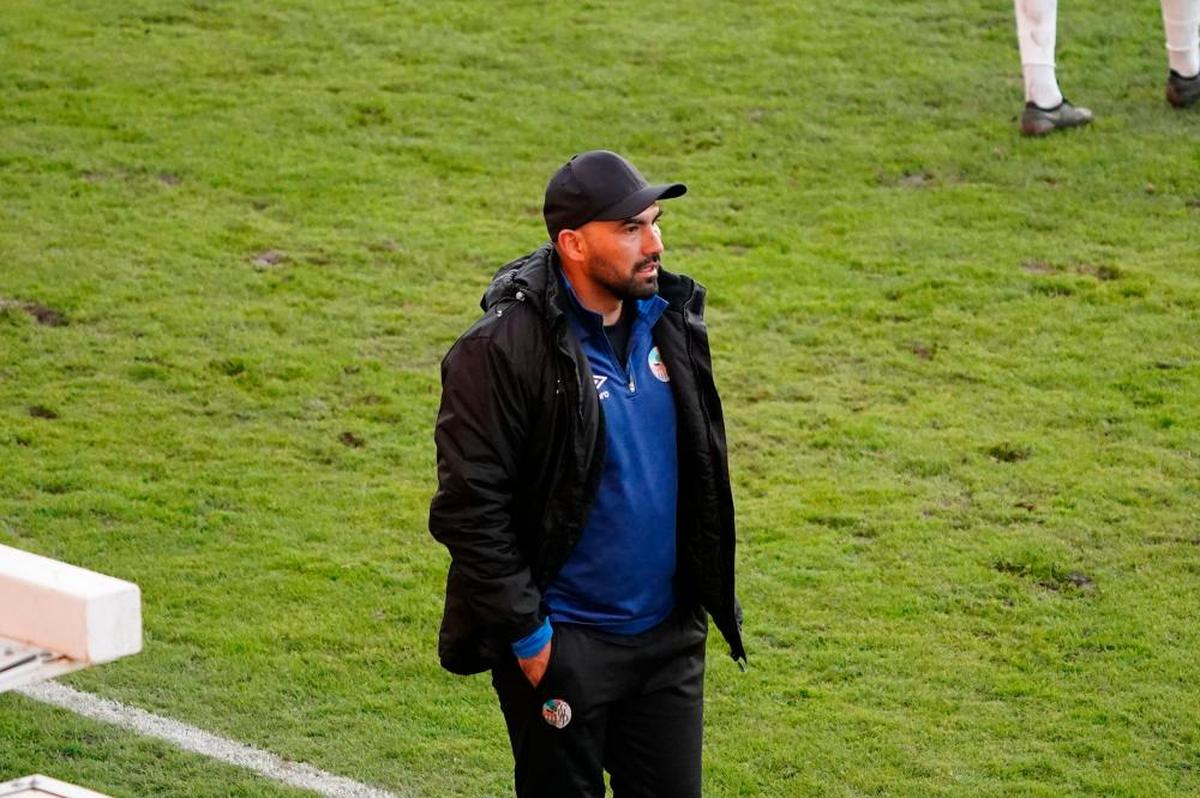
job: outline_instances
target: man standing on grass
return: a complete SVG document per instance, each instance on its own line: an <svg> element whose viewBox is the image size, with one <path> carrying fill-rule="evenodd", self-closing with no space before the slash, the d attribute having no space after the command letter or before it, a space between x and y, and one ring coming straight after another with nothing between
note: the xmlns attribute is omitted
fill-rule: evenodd
<svg viewBox="0 0 1200 798"><path fill-rule="evenodd" d="M700 795L703 679L708 614L725 637L735 661L745 660L734 588L734 519L721 404L715 387L704 315L705 289L690 278L661 270L660 201L684 195L683 184L650 185L626 159L602 149L575 156L553 175L545 192L544 216L551 241L500 269L481 301L485 314L455 342L442 363L443 394L435 432L439 485L430 512L430 531L452 554L438 651L444 668L464 675L490 669L514 753L516 790L519 798L603 796L607 769L615 796L695 797Z"/></svg>

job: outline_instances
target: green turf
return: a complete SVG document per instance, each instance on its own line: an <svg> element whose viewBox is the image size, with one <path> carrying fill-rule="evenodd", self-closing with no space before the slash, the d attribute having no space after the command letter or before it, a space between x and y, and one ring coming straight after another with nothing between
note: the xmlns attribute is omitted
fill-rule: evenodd
<svg viewBox="0 0 1200 798"><path fill-rule="evenodd" d="M1195 255L1200 209L1200 112L1176 113L1161 100L1166 69L1157 4L1065 3L1060 21L1059 74L1068 97L1097 111L1092 128L1033 142L1016 135L1021 85L1008 2L408 3L6 2L0 15L0 541L138 581L145 595L146 652L72 678L70 683L347 776L431 796L506 795L510 761L487 679L458 679L438 670L434 650L446 556L423 528L434 481L431 437L441 353L474 316L477 299L494 268L541 243L541 187L569 153L602 145L628 154L651 178L687 181L690 195L665 207L666 263L709 284L716 367L727 405L751 671L742 675L711 641L705 780L707 796L1185 796L1199 793L1200 530L1200 272ZM266 784L10 695L0 697L0 779L39 771L122 795L275 795Z"/></svg>

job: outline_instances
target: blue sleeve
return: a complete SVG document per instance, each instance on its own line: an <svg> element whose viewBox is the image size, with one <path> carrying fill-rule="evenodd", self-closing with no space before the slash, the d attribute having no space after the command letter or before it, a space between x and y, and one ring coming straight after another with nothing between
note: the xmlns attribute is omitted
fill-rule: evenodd
<svg viewBox="0 0 1200 798"><path fill-rule="evenodd" d="M536 655L552 639L553 631L549 618L546 618L540 627L531 634L512 643L512 649L517 658L524 659Z"/></svg>

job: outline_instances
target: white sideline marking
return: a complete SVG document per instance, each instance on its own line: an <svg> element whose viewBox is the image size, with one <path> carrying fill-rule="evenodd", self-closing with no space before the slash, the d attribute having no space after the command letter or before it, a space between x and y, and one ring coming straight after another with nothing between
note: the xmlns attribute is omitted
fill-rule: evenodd
<svg viewBox="0 0 1200 798"><path fill-rule="evenodd" d="M287 761L274 754L210 733L189 725L53 682L48 681L19 688L15 691L29 698L74 712L85 717L111 724L174 744L179 748L251 770L276 781L333 798L403 798L403 796L323 771L307 764Z"/></svg>

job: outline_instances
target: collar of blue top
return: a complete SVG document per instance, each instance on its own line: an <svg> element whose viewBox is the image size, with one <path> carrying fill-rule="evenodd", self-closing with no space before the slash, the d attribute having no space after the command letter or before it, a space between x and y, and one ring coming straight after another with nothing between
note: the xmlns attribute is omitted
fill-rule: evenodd
<svg viewBox="0 0 1200 798"><path fill-rule="evenodd" d="M566 304L569 314L589 337L604 335L603 316L584 307L564 271L559 270L558 275L567 300ZM668 302L656 293L650 297L636 301L638 316L634 323L645 323L649 328L655 324L668 307Z"/></svg>

